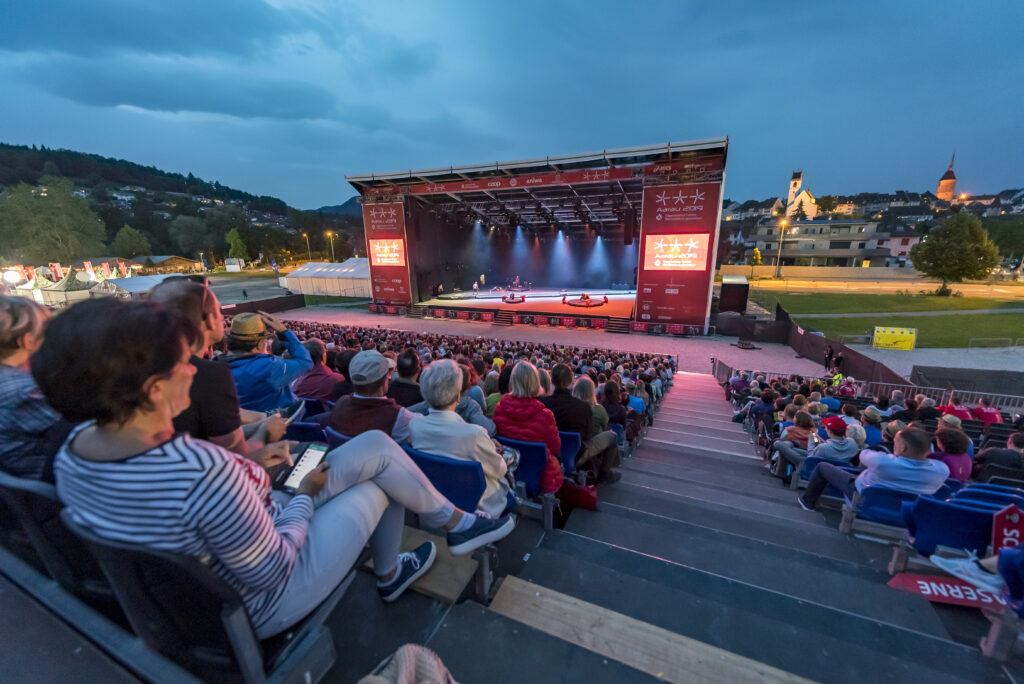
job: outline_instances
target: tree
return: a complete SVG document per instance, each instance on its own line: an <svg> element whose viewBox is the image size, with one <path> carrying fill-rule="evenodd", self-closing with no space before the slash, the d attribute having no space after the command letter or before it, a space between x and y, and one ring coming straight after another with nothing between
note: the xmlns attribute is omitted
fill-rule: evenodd
<svg viewBox="0 0 1024 684"><path fill-rule="evenodd" d="M239 233L238 229L234 228L228 232L226 238L229 248L228 256L231 258L236 258L248 261L249 259L245 245Z"/></svg>
<svg viewBox="0 0 1024 684"><path fill-rule="evenodd" d="M818 210L824 214L830 214L836 210L837 205L837 201L835 197L830 195L823 195L817 199Z"/></svg>
<svg viewBox="0 0 1024 684"><path fill-rule="evenodd" d="M172 241L182 255L198 255L199 252L203 252L212 259L217 254L224 255L223 239L218 239L202 219L190 216L176 216L169 225L169 232Z"/></svg>
<svg viewBox="0 0 1024 684"><path fill-rule="evenodd" d="M151 247L147 238L140 232L129 225L125 225L117 234L111 244L111 250L115 256L127 258L132 258L142 255L149 255L151 252Z"/></svg>
<svg viewBox="0 0 1024 684"><path fill-rule="evenodd" d="M754 247L750 258L750 262L752 266L758 266L762 264L762 254L758 247Z"/></svg>
<svg viewBox="0 0 1024 684"><path fill-rule="evenodd" d="M0 254L17 262L38 264L53 261L69 262L80 258L94 256L105 250L106 231L102 221L90 208L86 200L73 196L73 182L65 178L45 177L39 181L46 188L45 193L32 186L22 183L8 190L0 202Z"/></svg>
<svg viewBox="0 0 1024 684"><path fill-rule="evenodd" d="M948 282L960 282L966 279L978 279L986 277L989 271L998 264L998 247L990 240L978 217L965 213L959 213L944 222L940 227L932 230L917 244L912 247L910 256L915 268L928 276L943 281L939 293L949 295L949 291Z"/></svg>
<svg viewBox="0 0 1024 684"><path fill-rule="evenodd" d="M793 220L807 220L807 215L803 205L803 200L801 199L797 204L796 208L792 216Z"/></svg>

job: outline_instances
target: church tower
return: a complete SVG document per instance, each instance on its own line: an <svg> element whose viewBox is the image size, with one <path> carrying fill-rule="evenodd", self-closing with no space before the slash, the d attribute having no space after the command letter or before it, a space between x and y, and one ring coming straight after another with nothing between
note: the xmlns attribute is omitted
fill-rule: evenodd
<svg viewBox="0 0 1024 684"><path fill-rule="evenodd" d="M940 199L948 202L952 202L955 196L956 177L953 168L955 157L955 152L948 169L939 181L935 195Z"/></svg>
<svg viewBox="0 0 1024 684"><path fill-rule="evenodd" d="M796 197L800 192L802 183L802 171L794 171L790 183L787 203L787 207L793 204Z"/></svg>

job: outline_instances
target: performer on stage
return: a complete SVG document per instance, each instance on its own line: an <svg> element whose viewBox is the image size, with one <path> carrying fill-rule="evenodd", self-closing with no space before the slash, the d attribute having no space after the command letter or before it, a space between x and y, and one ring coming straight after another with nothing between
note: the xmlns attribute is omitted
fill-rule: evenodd
<svg viewBox="0 0 1024 684"><path fill-rule="evenodd" d="M473 292L475 298L478 297L479 293L479 283L475 280L472 286Z"/></svg>

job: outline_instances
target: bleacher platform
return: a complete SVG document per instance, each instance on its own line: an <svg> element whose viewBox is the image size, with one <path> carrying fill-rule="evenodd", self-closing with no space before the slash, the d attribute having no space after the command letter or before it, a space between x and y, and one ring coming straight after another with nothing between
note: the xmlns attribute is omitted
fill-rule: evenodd
<svg viewBox="0 0 1024 684"><path fill-rule="evenodd" d="M659 405L653 423L622 465L622 480L598 487L600 511L574 510L562 528L545 531L542 521L524 517L513 534L498 544L497 581L490 597L476 596L469 582L455 603L414 591L389 605L378 599L372 574L361 570L325 623L334 639L335 663L322 682L355 682L403 643L419 643L437 652L459 682L632 682L651 681L762 682L1009 682L1024 680L1024 668L1017 659L1004 666L983 656L976 645L989 626L976 610L929 603L925 598L887 587L890 546L838 532L839 511L806 512L796 505L795 493L767 475L746 431L731 421L732 409L713 375L679 372ZM79 681L127 681L142 674L84 634L66 628L55 613L54 584L37 576L51 600L31 601L26 568L5 551L0 560L0 592L19 617L0 619L8 645L17 640L36 661L22 657L14 670L22 681L59 681L64 663L81 661ZM48 650L52 633L59 636L57 653Z"/></svg>

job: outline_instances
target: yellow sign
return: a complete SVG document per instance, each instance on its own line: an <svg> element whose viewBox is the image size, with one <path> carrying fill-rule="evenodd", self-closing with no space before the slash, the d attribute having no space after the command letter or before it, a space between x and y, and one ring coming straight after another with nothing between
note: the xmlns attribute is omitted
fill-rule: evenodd
<svg viewBox="0 0 1024 684"><path fill-rule="evenodd" d="M916 328L901 328L875 327L872 344L873 348L884 349L889 349L910 350L914 349L916 342Z"/></svg>

